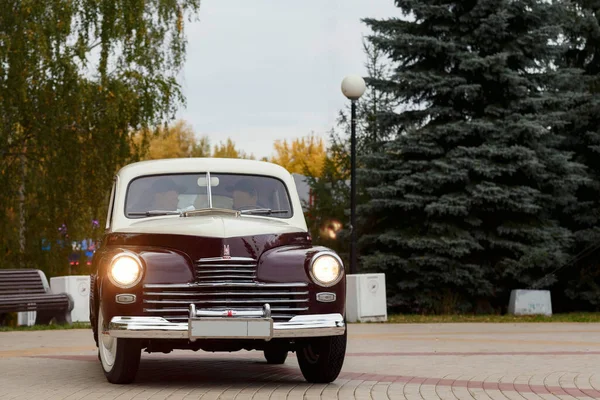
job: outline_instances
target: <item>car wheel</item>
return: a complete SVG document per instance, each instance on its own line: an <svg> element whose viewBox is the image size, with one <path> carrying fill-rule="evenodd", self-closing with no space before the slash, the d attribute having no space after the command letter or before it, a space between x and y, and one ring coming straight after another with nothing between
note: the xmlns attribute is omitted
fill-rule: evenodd
<svg viewBox="0 0 600 400"><path fill-rule="evenodd" d="M114 384L124 384L131 383L134 379L137 373L139 366L141 354L141 346L138 340L118 338L112 337L102 331L107 329L107 321L105 321L103 314L102 304L99 304L97 330L99 349L98 348L99 357L105 375L108 381Z"/></svg>
<svg viewBox="0 0 600 400"><path fill-rule="evenodd" d="M347 339L347 330L343 335L310 339L299 343L297 350L297 357L300 369L305 379L311 383L329 383L334 381L338 376L341 370L345 358Z"/></svg>
<svg viewBox="0 0 600 400"><path fill-rule="evenodd" d="M287 358L288 354L288 349L270 348L264 350L264 355L266 360L268 364L283 364Z"/></svg>

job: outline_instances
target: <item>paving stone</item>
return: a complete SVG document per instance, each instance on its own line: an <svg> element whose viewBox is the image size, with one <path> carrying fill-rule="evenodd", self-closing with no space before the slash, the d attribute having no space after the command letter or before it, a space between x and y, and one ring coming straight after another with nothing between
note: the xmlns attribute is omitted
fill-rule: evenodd
<svg viewBox="0 0 600 400"><path fill-rule="evenodd" d="M12 332L0 333L0 398L5 399L171 399L282 399L439 399L486 399L499 400L600 398L600 326L596 324L361 324L349 326L349 342L344 367L338 380L328 385L312 385L305 382L299 370L295 354L291 353L284 365L267 365L261 352L214 353L176 351L169 354L143 354L139 374L132 385L110 385L102 373L90 330Z"/></svg>

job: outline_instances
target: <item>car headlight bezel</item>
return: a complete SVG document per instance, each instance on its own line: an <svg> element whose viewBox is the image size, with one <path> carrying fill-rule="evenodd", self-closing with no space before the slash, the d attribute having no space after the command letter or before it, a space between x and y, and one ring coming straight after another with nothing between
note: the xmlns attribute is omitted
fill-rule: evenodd
<svg viewBox="0 0 600 400"><path fill-rule="evenodd" d="M108 266L107 274L110 281L113 285L119 288L124 289L129 289L135 287L142 279L144 270L144 266L141 259L135 253L124 251L126 252L121 252L113 256ZM138 267L138 272L137 276L135 280L128 284L124 284L118 281L113 275L113 269L117 261L122 258L128 258L134 260Z"/></svg>
<svg viewBox="0 0 600 400"><path fill-rule="evenodd" d="M312 257L309 266L309 273L311 278L313 282L322 287L331 287L337 284L341 281L343 277L345 272L343 263L340 257L335 253L331 251L320 251ZM330 257L334 259L338 264L339 268L339 272L336 278L329 282L325 282L317 278L317 273L316 275L314 269L317 261L324 257Z"/></svg>

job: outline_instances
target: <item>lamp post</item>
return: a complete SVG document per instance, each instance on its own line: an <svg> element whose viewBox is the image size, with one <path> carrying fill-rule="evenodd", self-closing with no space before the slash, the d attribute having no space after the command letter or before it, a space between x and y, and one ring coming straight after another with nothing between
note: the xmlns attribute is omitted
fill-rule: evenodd
<svg viewBox="0 0 600 400"><path fill-rule="evenodd" d="M356 252L356 102L363 94L366 88L365 82L361 76L357 75L349 75L344 78L341 85L342 92L347 98L351 100L351 191L350 195L351 209L351 237L350 260L350 274L355 274L357 261Z"/></svg>

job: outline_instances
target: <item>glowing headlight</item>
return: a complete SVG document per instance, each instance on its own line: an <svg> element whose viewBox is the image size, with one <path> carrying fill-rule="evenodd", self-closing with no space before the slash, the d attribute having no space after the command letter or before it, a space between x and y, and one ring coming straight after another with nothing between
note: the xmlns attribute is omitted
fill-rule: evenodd
<svg viewBox="0 0 600 400"><path fill-rule="evenodd" d="M123 288L128 288L133 286L138 283L141 277L142 269L141 262L135 256L127 254L118 254L113 260L109 269L109 276L112 282L117 286Z"/></svg>
<svg viewBox="0 0 600 400"><path fill-rule="evenodd" d="M343 272L343 266L340 259L335 255L327 253L319 255L312 262L310 270L312 276L316 283L322 286L331 286L337 283L341 279Z"/></svg>

